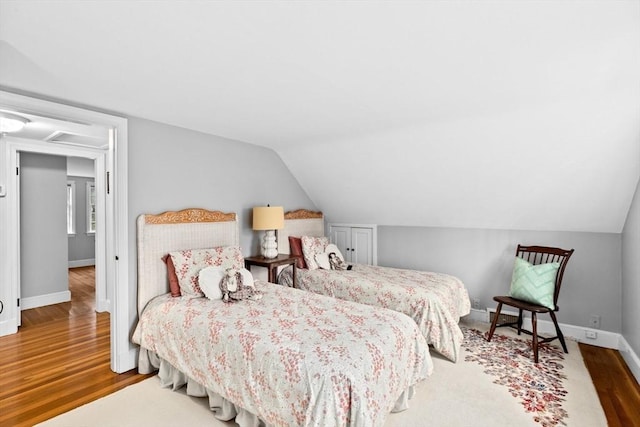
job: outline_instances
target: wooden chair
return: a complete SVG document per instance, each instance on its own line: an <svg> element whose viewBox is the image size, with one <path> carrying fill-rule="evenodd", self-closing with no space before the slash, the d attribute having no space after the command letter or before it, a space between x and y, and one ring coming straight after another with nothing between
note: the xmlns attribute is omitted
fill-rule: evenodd
<svg viewBox="0 0 640 427"><path fill-rule="evenodd" d="M560 264L556 276L553 299L554 309L513 298L509 296L495 296L494 299L498 304L496 310L487 339L490 342L495 331L496 327L508 326L517 329L519 335L523 332L532 336L533 342L534 362L538 364L538 347L539 343L544 343L559 339L565 353L568 353L564 337L559 327L555 314L559 309L557 302L566 265L569 259L573 253L575 249L567 250L558 248L539 246L524 246L518 245L516 255L534 265L556 262ZM537 314L548 312L555 326L556 336L547 338L537 335ZM518 318L516 322L506 322L501 324L497 324L503 304L517 308L519 312ZM522 328L523 318L523 311L527 311L531 312L532 332Z"/></svg>

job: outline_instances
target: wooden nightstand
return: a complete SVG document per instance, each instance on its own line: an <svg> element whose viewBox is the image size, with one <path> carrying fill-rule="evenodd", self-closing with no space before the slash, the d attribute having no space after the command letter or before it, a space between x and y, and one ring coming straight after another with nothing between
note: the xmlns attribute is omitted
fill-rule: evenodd
<svg viewBox="0 0 640 427"><path fill-rule="evenodd" d="M295 289L296 283L296 262L299 257L297 256L286 254L278 254L277 258L265 258L262 256L258 256L246 257L244 260L246 269L251 270L250 266L254 265L267 268L268 272L268 281L272 283L277 283L277 267L285 265L293 265L293 286Z"/></svg>

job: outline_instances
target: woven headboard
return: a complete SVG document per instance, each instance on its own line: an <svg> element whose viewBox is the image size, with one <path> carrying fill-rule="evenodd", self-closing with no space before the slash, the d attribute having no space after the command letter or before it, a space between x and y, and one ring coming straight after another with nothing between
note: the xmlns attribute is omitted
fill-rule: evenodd
<svg viewBox="0 0 640 427"><path fill-rule="evenodd" d="M220 246L239 246L239 233L237 217L235 213L226 213L194 208L177 211L170 211L159 214L144 214L139 216L137 220L138 291L138 311L139 315L150 299L156 296L169 292L169 287L166 266L162 259L164 255L172 251L208 248Z"/></svg>
<svg viewBox="0 0 640 427"><path fill-rule="evenodd" d="M277 231L278 253L290 254L289 241L288 236L293 236L298 237L303 236L309 236L320 237L324 236L324 218L322 212L313 211L302 209L285 212L284 228Z"/></svg>

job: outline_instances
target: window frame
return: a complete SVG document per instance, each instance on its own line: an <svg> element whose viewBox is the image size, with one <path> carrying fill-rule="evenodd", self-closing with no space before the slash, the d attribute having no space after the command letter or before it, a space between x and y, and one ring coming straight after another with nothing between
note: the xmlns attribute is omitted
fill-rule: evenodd
<svg viewBox="0 0 640 427"><path fill-rule="evenodd" d="M96 231L97 224L96 217L96 202L95 181L86 181L86 231L87 235L95 235ZM93 215L93 221L92 218L92 213Z"/></svg>
<svg viewBox="0 0 640 427"><path fill-rule="evenodd" d="M76 236L76 217L75 213L76 201L76 184L75 180L67 180L67 211L66 215L67 221L67 236Z"/></svg>

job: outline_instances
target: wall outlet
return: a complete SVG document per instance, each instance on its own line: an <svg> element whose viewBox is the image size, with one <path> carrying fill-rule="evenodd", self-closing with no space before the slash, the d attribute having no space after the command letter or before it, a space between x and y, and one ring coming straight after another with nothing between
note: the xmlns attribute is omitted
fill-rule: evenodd
<svg viewBox="0 0 640 427"><path fill-rule="evenodd" d="M600 323L601 317L598 315L591 315L590 318L589 322L589 326L594 329L600 329Z"/></svg>
<svg viewBox="0 0 640 427"><path fill-rule="evenodd" d="M472 298L471 304L472 302L472 308L475 309L481 309L480 304L480 299L478 298Z"/></svg>
<svg viewBox="0 0 640 427"><path fill-rule="evenodd" d="M591 339L597 339L597 332L593 331L585 331L585 334L586 338Z"/></svg>

